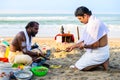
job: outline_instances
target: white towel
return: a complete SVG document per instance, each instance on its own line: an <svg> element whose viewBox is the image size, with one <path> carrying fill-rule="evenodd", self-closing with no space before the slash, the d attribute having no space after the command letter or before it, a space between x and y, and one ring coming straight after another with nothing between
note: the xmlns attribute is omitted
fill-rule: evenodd
<svg viewBox="0 0 120 80"><path fill-rule="evenodd" d="M97 41L106 34L107 34L109 30L108 29L105 25L104 23L103 23L95 17L94 16L90 16L88 23L87 23L83 33L80 39L77 43L83 41L85 42L83 43L89 45L95 43Z"/></svg>
<svg viewBox="0 0 120 80"><path fill-rule="evenodd" d="M24 32L26 40L27 50L31 51L29 50L31 50L31 46L32 36L31 38L31 42L28 35L28 34L26 30L24 30Z"/></svg>

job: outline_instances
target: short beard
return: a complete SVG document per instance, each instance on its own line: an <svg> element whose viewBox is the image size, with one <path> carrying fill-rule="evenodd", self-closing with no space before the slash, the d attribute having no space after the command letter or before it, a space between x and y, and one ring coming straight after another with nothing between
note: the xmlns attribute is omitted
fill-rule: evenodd
<svg viewBox="0 0 120 80"><path fill-rule="evenodd" d="M31 32L31 36L34 37L35 37L36 34L33 32Z"/></svg>

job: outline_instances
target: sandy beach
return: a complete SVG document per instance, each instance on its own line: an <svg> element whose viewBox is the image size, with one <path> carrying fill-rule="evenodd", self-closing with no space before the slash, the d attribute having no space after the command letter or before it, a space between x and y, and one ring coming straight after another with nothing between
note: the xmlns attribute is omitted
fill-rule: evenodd
<svg viewBox="0 0 120 80"><path fill-rule="evenodd" d="M55 48L56 49L58 48L62 50L66 48L66 47L71 45L75 43L55 43L57 42L53 39L55 38L34 38L33 41L34 42L38 43L41 47L44 45L50 46L48 47L51 49L52 53L50 57L50 61L46 61L51 65L61 65L61 67L59 68L50 68L49 71L46 76L42 77L39 77L33 76L32 80L119 80L120 78L120 62L119 64L120 60L120 39L115 38L113 39L110 38L109 40L110 52L110 58L109 69L106 71L105 72L102 66L101 66L91 71L85 71L73 70L68 67L73 64L80 58L83 53L84 55L84 50L82 50L76 49L71 52L67 53L69 52L60 51L62 52L55 52ZM10 41L14 38L3 38L9 42L12 42ZM77 41L76 38L75 40Z"/></svg>

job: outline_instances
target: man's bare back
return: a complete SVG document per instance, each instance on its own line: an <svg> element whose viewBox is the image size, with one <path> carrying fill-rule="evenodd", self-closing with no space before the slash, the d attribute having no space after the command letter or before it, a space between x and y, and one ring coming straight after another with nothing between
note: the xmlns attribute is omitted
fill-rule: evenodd
<svg viewBox="0 0 120 80"><path fill-rule="evenodd" d="M26 42L24 32L22 31L18 33L12 42L10 46L10 50L13 52L20 51L22 51L22 48L25 48L27 46L24 44L23 45L22 47L21 43L24 43Z"/></svg>

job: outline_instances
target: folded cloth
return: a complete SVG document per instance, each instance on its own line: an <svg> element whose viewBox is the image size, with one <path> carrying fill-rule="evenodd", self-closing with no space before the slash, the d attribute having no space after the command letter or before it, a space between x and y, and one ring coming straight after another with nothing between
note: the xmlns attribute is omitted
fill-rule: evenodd
<svg viewBox="0 0 120 80"><path fill-rule="evenodd" d="M24 32L26 40L27 50L31 50L31 48L32 36L31 37L31 41L26 30Z"/></svg>

